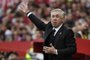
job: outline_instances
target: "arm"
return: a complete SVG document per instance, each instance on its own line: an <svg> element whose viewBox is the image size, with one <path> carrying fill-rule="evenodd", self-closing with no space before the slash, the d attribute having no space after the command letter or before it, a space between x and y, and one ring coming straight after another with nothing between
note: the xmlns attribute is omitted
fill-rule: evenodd
<svg viewBox="0 0 90 60"><path fill-rule="evenodd" d="M43 22L33 14L30 12L29 11L28 4L28 0L24 1L22 1L20 5L19 5L17 10L21 12L22 13L27 14L28 18L40 29L45 31L46 24ZM28 14L28 12L29 12L29 13Z"/></svg>
<svg viewBox="0 0 90 60"><path fill-rule="evenodd" d="M46 26L47 25L38 18L31 12L30 11L27 15L28 17L37 27L38 28L41 30L45 31Z"/></svg>

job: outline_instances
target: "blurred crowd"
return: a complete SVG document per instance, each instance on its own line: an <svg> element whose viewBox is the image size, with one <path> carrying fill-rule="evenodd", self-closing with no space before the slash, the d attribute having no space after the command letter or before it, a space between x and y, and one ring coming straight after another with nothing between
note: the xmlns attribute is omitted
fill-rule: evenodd
<svg viewBox="0 0 90 60"><path fill-rule="evenodd" d="M0 60L19 60L18 56L19 56L17 52L12 51L10 52L6 52L0 51ZM23 58L23 60L24 60L24 59Z"/></svg>
<svg viewBox="0 0 90 60"><path fill-rule="evenodd" d="M20 57L18 53L14 51L8 52L6 52L0 51L0 60L43 60L43 54L41 53L29 53L25 55L27 56L23 57Z"/></svg>
<svg viewBox="0 0 90 60"><path fill-rule="evenodd" d="M64 23L65 21L65 26L67 26L67 27L72 29L75 33L76 36L74 37L77 37L85 39L90 39L90 27L89 29L90 23L90 0L29 0L29 5L28 3L30 11L33 11L36 16L40 18L43 22L47 24L50 20L50 13L51 9L58 8L60 8L65 11L65 18ZM42 40L43 38L43 34L44 32L39 30L39 29L36 28L36 27L24 14L17 11L18 6L21 2L23 0L18 0L18 2L14 2L8 5L6 5L3 7L2 8L2 3L0 3L0 41L31 41L35 39L37 39Z"/></svg>

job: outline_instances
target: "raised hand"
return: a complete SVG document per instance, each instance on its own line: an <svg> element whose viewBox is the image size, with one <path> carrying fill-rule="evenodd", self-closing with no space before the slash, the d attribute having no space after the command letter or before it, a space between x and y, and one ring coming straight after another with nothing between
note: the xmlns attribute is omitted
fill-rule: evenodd
<svg viewBox="0 0 90 60"><path fill-rule="evenodd" d="M28 2L30 1L26 0L22 0L22 1L19 6L18 5L17 11L22 12L26 14L28 11L29 13Z"/></svg>

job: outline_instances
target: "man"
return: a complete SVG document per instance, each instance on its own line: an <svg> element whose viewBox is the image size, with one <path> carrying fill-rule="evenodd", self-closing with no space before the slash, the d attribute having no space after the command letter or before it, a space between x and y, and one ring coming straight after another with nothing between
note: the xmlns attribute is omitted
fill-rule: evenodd
<svg viewBox="0 0 90 60"><path fill-rule="evenodd" d="M26 13L27 13L28 18L40 29L44 31L45 31L44 38L45 40L43 48L44 54L44 60L72 60L72 56L76 51L76 45L73 31L69 29L68 29L64 26L63 21L65 17L64 11L63 11L60 9L56 9L52 10L50 14L51 14L51 19L49 23L47 24L44 23L39 19L31 12L28 12L28 8L27 3L24 3L24 2L20 4L18 8L18 10L23 12Z"/></svg>

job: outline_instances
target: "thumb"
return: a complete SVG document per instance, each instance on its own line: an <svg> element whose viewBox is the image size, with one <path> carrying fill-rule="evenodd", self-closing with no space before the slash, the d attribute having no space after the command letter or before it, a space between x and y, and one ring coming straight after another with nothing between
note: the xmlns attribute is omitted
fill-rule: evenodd
<svg viewBox="0 0 90 60"><path fill-rule="evenodd" d="M52 47L54 47L51 42L50 45Z"/></svg>

